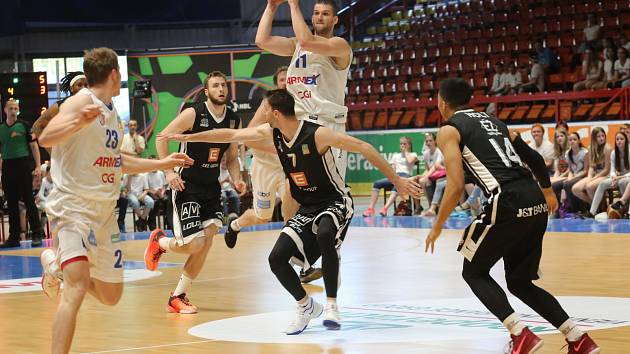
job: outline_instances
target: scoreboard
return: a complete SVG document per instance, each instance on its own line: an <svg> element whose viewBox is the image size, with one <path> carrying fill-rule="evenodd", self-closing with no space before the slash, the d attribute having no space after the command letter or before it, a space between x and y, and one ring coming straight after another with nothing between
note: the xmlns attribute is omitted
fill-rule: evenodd
<svg viewBox="0 0 630 354"><path fill-rule="evenodd" d="M5 102L11 99L18 100L20 107L20 112L18 118L33 123L48 107L48 90L46 78L46 72L23 72L21 73L8 73L0 74L0 94L1 104L4 110ZM6 118L4 116L4 111L2 111L3 122Z"/></svg>

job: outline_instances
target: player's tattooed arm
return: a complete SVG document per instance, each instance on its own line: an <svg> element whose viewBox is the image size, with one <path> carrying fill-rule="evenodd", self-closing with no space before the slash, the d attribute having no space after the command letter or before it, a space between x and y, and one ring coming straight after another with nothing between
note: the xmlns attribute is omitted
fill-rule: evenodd
<svg viewBox="0 0 630 354"><path fill-rule="evenodd" d="M315 141L319 153L323 154L331 147L333 147L350 152L361 153L372 165L378 169L395 185L397 190L400 195L404 196L409 194L416 198L420 198L421 194L421 187L416 181L410 178L403 178L397 175L395 171L392 167L372 145L361 140L343 133L333 131L332 129L325 127L319 127L315 133Z"/></svg>
<svg viewBox="0 0 630 354"><path fill-rule="evenodd" d="M44 129L49 123L55 115L57 115L59 111L59 107L57 103L55 103L48 109L44 111L41 115L34 123L32 129L32 133L37 137L39 137Z"/></svg>
<svg viewBox="0 0 630 354"><path fill-rule="evenodd" d="M279 5L287 0L268 0L268 4L264 11L258 26L255 42L258 47L279 56L292 56L296 46L297 39L278 36L272 36L271 34L273 19Z"/></svg>
<svg viewBox="0 0 630 354"><path fill-rule="evenodd" d="M86 95L76 95L67 99L63 105L59 108L59 112L50 122L47 127L43 130L38 139L40 147L50 147L64 142L81 129L92 122L102 114L99 105L93 104L90 97Z"/></svg>

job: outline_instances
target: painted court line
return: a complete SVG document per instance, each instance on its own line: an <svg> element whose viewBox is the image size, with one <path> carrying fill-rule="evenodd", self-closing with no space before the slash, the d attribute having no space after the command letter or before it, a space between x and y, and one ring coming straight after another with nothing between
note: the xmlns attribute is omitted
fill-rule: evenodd
<svg viewBox="0 0 630 354"><path fill-rule="evenodd" d="M118 349L101 351L91 352L86 352L82 354L90 354L107 353L122 352L133 351L158 348L178 346L185 345L205 343L217 341L218 340L213 339L211 340L202 340L198 341L186 342L167 344L151 346L138 347L130 348Z"/></svg>

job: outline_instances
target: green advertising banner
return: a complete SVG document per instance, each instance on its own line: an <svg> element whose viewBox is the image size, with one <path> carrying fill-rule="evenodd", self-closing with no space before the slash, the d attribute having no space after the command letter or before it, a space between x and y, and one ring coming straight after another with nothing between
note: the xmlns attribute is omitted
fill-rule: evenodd
<svg viewBox="0 0 630 354"><path fill-rule="evenodd" d="M388 162L393 153L400 152L400 138L406 136L411 138L412 144L412 151L418 154L421 163L419 165L419 173L424 173L424 164L421 157L424 145L425 135L428 132L437 132L436 128L431 130L395 131L364 132L350 133L355 137L369 143L377 149ZM370 193L373 182L385 176L360 154L348 153L348 161L346 175L346 182L351 186L353 194L358 195L366 195ZM417 169L414 174L418 172Z"/></svg>

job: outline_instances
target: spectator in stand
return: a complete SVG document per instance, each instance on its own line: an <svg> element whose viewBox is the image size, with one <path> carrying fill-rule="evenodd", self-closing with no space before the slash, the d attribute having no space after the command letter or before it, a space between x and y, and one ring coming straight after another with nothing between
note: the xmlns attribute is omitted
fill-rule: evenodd
<svg viewBox="0 0 630 354"><path fill-rule="evenodd" d="M531 133L533 140L529 143L529 147L533 149L539 153L543 158L548 169L551 175L553 172L553 166L555 153L554 152L554 144L544 137L545 129L541 124L537 123L531 127Z"/></svg>
<svg viewBox="0 0 630 354"><path fill-rule="evenodd" d="M413 149L411 138L405 136L400 138L400 152L392 155L389 162L390 162L398 175L402 177L409 177L412 175L414 166L418 161L418 155L412 151ZM392 183L386 178L374 181L370 203L367 210L363 214L364 217L371 216L375 213L374 209L379 195L380 189L387 188L392 188L392 192L390 197L379 213L382 216L386 216L390 206L395 203L397 193ZM426 134L425 143L429 146L427 142L428 137L431 136L432 141L433 151L436 151L433 134Z"/></svg>
<svg viewBox="0 0 630 354"><path fill-rule="evenodd" d="M627 35L624 33L626 32L621 32L621 33L618 39L618 43L617 47L623 47L628 51L630 51L630 40L628 40Z"/></svg>
<svg viewBox="0 0 630 354"><path fill-rule="evenodd" d="M136 227L137 231L144 231L147 229L148 217L155 204L154 200L148 195L149 189L148 180L146 174L142 173L138 174L127 174L125 183L128 202L136 214L138 218L136 221Z"/></svg>
<svg viewBox="0 0 630 354"><path fill-rule="evenodd" d="M598 48L601 34L601 27L599 19L597 19L594 13L588 13L586 27L583 29L585 42L582 43L579 48L578 53L584 53L587 49L594 50Z"/></svg>
<svg viewBox="0 0 630 354"><path fill-rule="evenodd" d="M608 87L612 87L613 83L614 76L614 72L615 52L610 48L606 48L603 52L604 61L603 62L603 80L592 84L590 88L595 90L602 89Z"/></svg>
<svg viewBox="0 0 630 354"><path fill-rule="evenodd" d="M610 169L609 177L601 181L597 188L593 198L588 216L592 217L596 214L606 191L612 188L618 188L621 193L623 194L630 180L630 159L628 143L628 137L623 132L618 132L615 136L615 147L611 154Z"/></svg>
<svg viewBox="0 0 630 354"><path fill-rule="evenodd" d="M564 209L570 212L577 212L581 203L579 199L573 194L572 189L575 184L580 181L586 176L589 169L588 149L583 146L579 135L576 131L569 134L569 149L566 154L567 158L569 172L560 189L564 190L566 198L566 206ZM557 185L553 187L557 196L560 192L555 189L559 187Z"/></svg>
<svg viewBox="0 0 630 354"><path fill-rule="evenodd" d="M138 125L136 120L131 119L128 123L128 128L129 132L124 135L121 147L121 152L129 155L136 156L140 156L145 148L145 140L142 136L137 133L137 129Z"/></svg>
<svg viewBox="0 0 630 354"><path fill-rule="evenodd" d="M518 72L517 67L515 62L508 62L507 66L505 82L506 88L506 94L513 94L518 93L519 88L523 83L522 79L522 75Z"/></svg>
<svg viewBox="0 0 630 354"><path fill-rule="evenodd" d="M614 87L626 87L630 86L630 60L628 57L628 50L622 47L617 50L617 59L614 64L613 71L614 69L614 76L610 86Z"/></svg>
<svg viewBox="0 0 630 354"><path fill-rule="evenodd" d="M494 74L491 87L487 93L488 95L499 96L503 95L507 92L506 79L506 73L502 62L495 62L494 68L495 74ZM486 113L491 115L495 113L496 106L493 102L487 106Z"/></svg>
<svg viewBox="0 0 630 354"><path fill-rule="evenodd" d="M630 215L630 208L628 208L628 206L630 199L630 183L628 183L622 196L619 200L611 205L611 208L617 210L621 215L622 213L622 217L627 219Z"/></svg>
<svg viewBox="0 0 630 354"><path fill-rule="evenodd" d="M620 125L619 131L623 133L627 136L630 137L630 123L624 123Z"/></svg>
<svg viewBox="0 0 630 354"><path fill-rule="evenodd" d="M169 200L165 190L168 185L165 177L164 172L159 170L147 173L148 187L148 195L153 199L155 203L149 215L148 224L150 230L154 230L156 227L156 220L161 209L166 213L166 207ZM168 224L168 216L165 220L166 224L164 229L169 229ZM151 156L151 159L157 159L157 156Z"/></svg>
<svg viewBox="0 0 630 354"><path fill-rule="evenodd" d="M572 186L572 193L581 200L589 205L592 201L598 186L610 174L610 160L611 150L606 141L606 134L602 127L594 127L591 133L591 137L589 153L589 168L587 176ZM579 211L583 211L581 207Z"/></svg>
<svg viewBox="0 0 630 354"><path fill-rule="evenodd" d="M616 52L617 47L615 44L615 43L611 37L604 37L606 38L602 38L600 46L597 50L601 50L602 51L608 48L610 48L614 51Z"/></svg>
<svg viewBox="0 0 630 354"><path fill-rule="evenodd" d="M582 65L582 76L584 76L585 80L574 83L573 90L575 91L579 91L587 89L592 89L593 85L598 86L606 84L603 78L603 63L596 56L593 50L586 50L584 53L584 59Z"/></svg>
<svg viewBox="0 0 630 354"><path fill-rule="evenodd" d="M561 201L561 191L565 181L569 174L569 170L567 158L567 152L569 148L568 132L564 129L556 129L554 143L554 168L555 172L551 179L552 187L559 202Z"/></svg>
<svg viewBox="0 0 630 354"><path fill-rule="evenodd" d="M543 39L541 38L536 40L533 46L536 52L537 57L537 61L543 68L546 75L558 73L560 70L560 62L556 53L550 48L544 46Z"/></svg>
<svg viewBox="0 0 630 354"><path fill-rule="evenodd" d="M123 176L123 180L121 184L121 189L119 197L117 201L118 212L119 210L117 221L120 232L122 233L126 232L125 224L125 220L128 203L126 188L126 176Z"/></svg>
<svg viewBox="0 0 630 354"><path fill-rule="evenodd" d="M558 120L556 123L555 128L556 130L560 129L564 129L565 131L569 132L569 128L567 123L566 122L562 120Z"/></svg>
<svg viewBox="0 0 630 354"><path fill-rule="evenodd" d="M37 208L41 211L45 210L46 200L49 194L53 187L52 177L50 174L50 169L49 165L45 163L46 164L42 164L42 173L44 176L41 183L39 190L35 197L35 201Z"/></svg>
<svg viewBox="0 0 630 354"><path fill-rule="evenodd" d="M519 90L519 93L528 92L543 92L545 88L545 72L544 67L538 62L539 58L535 55L531 55L530 58L530 70L529 74L528 81L523 83Z"/></svg>

